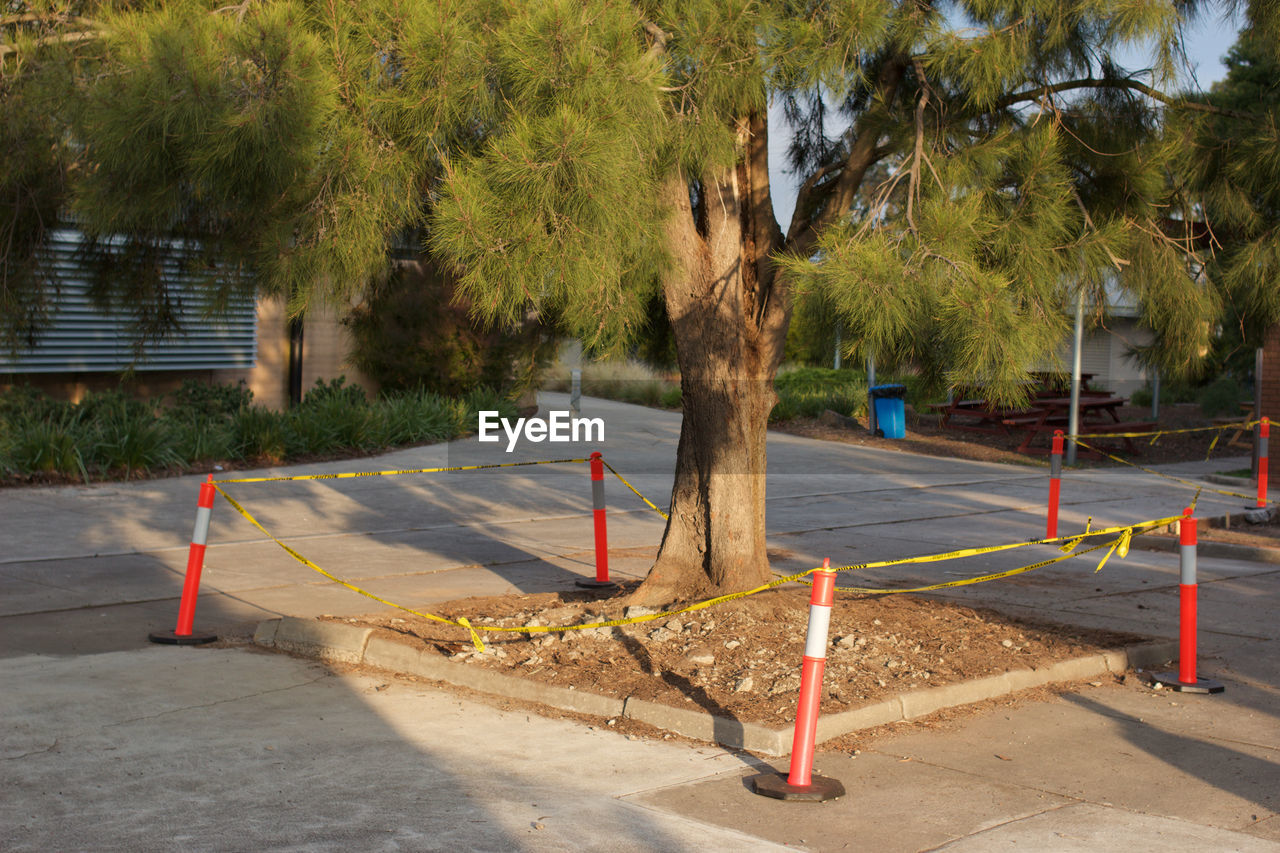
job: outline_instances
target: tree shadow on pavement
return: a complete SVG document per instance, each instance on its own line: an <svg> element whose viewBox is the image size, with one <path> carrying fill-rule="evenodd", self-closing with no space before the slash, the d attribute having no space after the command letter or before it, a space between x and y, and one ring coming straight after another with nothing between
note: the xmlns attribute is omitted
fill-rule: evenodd
<svg viewBox="0 0 1280 853"><path fill-rule="evenodd" d="M1113 721L1124 738L1131 744L1188 776L1198 779L1215 788L1237 796L1271 812L1277 808L1274 796L1280 785L1280 763L1253 755L1214 739L1192 737L1162 728L1145 720L1090 699L1077 692L1063 696L1065 701ZM1259 751L1274 750L1273 746L1257 746Z"/></svg>

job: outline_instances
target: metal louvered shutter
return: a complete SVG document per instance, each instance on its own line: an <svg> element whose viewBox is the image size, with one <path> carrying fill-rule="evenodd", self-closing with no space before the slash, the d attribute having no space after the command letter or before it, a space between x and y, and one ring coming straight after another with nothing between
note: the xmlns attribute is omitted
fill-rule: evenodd
<svg viewBox="0 0 1280 853"><path fill-rule="evenodd" d="M60 288L51 323L40 336L35 347L18 353L16 357L0 350L0 373L116 372L130 368L141 371L236 369L253 367L257 358L257 322L255 301L249 296L236 297L223 315L211 320L202 318L197 289L191 282L192 277L183 271L185 251L176 242L165 265L165 275L179 293L189 286L180 314L182 334L144 344L139 355L133 348L129 328L130 319L125 312L102 312L88 297L91 276L78 255L84 240L76 230L53 231L47 247L49 264L55 269Z"/></svg>

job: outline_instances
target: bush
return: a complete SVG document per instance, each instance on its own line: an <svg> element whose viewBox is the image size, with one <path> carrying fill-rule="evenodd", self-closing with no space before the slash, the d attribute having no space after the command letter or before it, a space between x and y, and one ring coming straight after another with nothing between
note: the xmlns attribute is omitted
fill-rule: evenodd
<svg viewBox="0 0 1280 853"><path fill-rule="evenodd" d="M230 459L239 455L236 448L233 428L231 420L200 419L187 421L174 421L171 426L175 453L188 463L192 462Z"/></svg>
<svg viewBox="0 0 1280 853"><path fill-rule="evenodd" d="M383 445L394 446L449 438L456 434L454 427L455 414L450 401L430 392L420 390L416 392L403 392L385 398L379 401L376 407L380 440Z"/></svg>
<svg viewBox="0 0 1280 853"><path fill-rule="evenodd" d="M241 410L232 420L232 447L235 456L247 459L265 458L273 462L278 462L284 459L286 452L286 419L284 415L265 408L252 407Z"/></svg>
<svg viewBox="0 0 1280 853"><path fill-rule="evenodd" d="M495 410L508 418L516 414L513 401L493 390L481 387L452 400L421 389L370 402L361 389L340 379L317 383L298 408L285 414L251 405L252 393L242 387L187 383L167 397L168 408L159 415L151 403L134 400L117 391L90 394L79 406L53 401L27 387L0 394L0 470L21 476L35 474L77 476L88 482L92 476L121 475L126 478L142 473L210 460L242 459L279 463L291 457L334 454L445 439L475 430L478 410Z"/></svg>
<svg viewBox="0 0 1280 853"><path fill-rule="evenodd" d="M357 385L346 385L346 376L339 376L326 383L321 379L317 379L315 386L305 394L301 402L302 407L316 407L330 404L336 401L340 404L355 407L368 405L368 399L363 389Z"/></svg>
<svg viewBox="0 0 1280 853"><path fill-rule="evenodd" d="M229 419L252 404L253 393L242 380L237 385L208 383L190 379L183 381L179 388L167 395L171 407L168 414L176 419L185 420Z"/></svg>
<svg viewBox="0 0 1280 853"><path fill-rule="evenodd" d="M89 473L80 449L91 445L92 439L80 423L74 420L52 421L29 420L21 423L12 430L5 454L5 466L16 473L55 473L81 477L88 483Z"/></svg>
<svg viewBox="0 0 1280 853"><path fill-rule="evenodd" d="M1203 414L1208 417L1222 417L1240 415L1240 402L1246 398L1247 391L1232 377L1222 376L1204 388L1199 395L1198 401Z"/></svg>
<svg viewBox="0 0 1280 853"><path fill-rule="evenodd" d="M179 464L183 461L175 451L175 441L165 421L157 420L148 407L129 400L128 404L118 407L114 404L100 407L93 427L97 433L97 440L94 444L92 460L103 472L123 469L126 480L136 472L142 473Z"/></svg>
<svg viewBox="0 0 1280 853"><path fill-rule="evenodd" d="M387 392L402 392L420 388L452 396L464 394L470 388L481 385L508 390L520 390L533 382L538 369L554 354L555 342L532 322L515 329L484 329L470 316L468 303L455 299L454 279L427 259L398 264L386 284L346 320L352 334L354 364Z"/></svg>
<svg viewBox="0 0 1280 853"><path fill-rule="evenodd" d="M775 382L775 390L779 399L770 415L770 422L780 422L800 417L815 418L828 409L850 416L865 415L867 404L867 386L865 376L859 371L805 367L779 373Z"/></svg>

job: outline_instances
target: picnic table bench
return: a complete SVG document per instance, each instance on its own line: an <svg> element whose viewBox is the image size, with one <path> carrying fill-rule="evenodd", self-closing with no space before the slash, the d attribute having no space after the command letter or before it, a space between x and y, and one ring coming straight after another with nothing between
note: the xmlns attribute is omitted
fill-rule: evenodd
<svg viewBox="0 0 1280 853"><path fill-rule="evenodd" d="M1077 429L1080 436L1099 435L1148 431L1156 427L1156 422L1140 421L1121 421L1118 409L1128 401L1120 397L1082 396L1079 401L1080 419ZM1061 428L1065 432L1069 421L1070 397L1042 398L1036 401L1036 411L1002 420L1006 427L1020 429L1027 433L1017 451L1024 453L1049 453L1048 447L1034 447L1033 442L1040 433L1051 432ZM1139 453L1131 438L1123 436L1122 440L1129 453Z"/></svg>
<svg viewBox="0 0 1280 853"><path fill-rule="evenodd" d="M929 404L928 408L940 414L939 426L946 428L997 433L1009 431L1002 425L1005 419L1022 416L1036 411L1032 409L1015 409L993 408L984 399L967 399L944 403ZM972 422L961 421L957 422L952 419L958 416L964 418L972 418Z"/></svg>

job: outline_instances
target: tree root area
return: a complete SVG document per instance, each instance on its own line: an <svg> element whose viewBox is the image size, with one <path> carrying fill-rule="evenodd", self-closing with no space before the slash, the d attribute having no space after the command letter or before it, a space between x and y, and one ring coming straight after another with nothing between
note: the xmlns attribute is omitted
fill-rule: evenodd
<svg viewBox="0 0 1280 853"><path fill-rule="evenodd" d="M485 628L587 624L622 617L626 588L605 599L591 592L546 593L463 599L433 607L433 612L452 618L466 616L484 638L485 652L477 652L462 629L395 612L352 618L326 617L334 621L372 626L403 643L426 648L468 666L484 667L532 680L604 695L652 700L677 707L699 707L716 714L770 726L794 721L808 614L808 589L782 588L706 609L624 626L558 632L500 633ZM1142 641L1134 635L1014 619L993 611L905 595L839 598L832 614L821 710L827 714L871 704L890 695L1018 670L1043 668L1055 662Z"/></svg>

